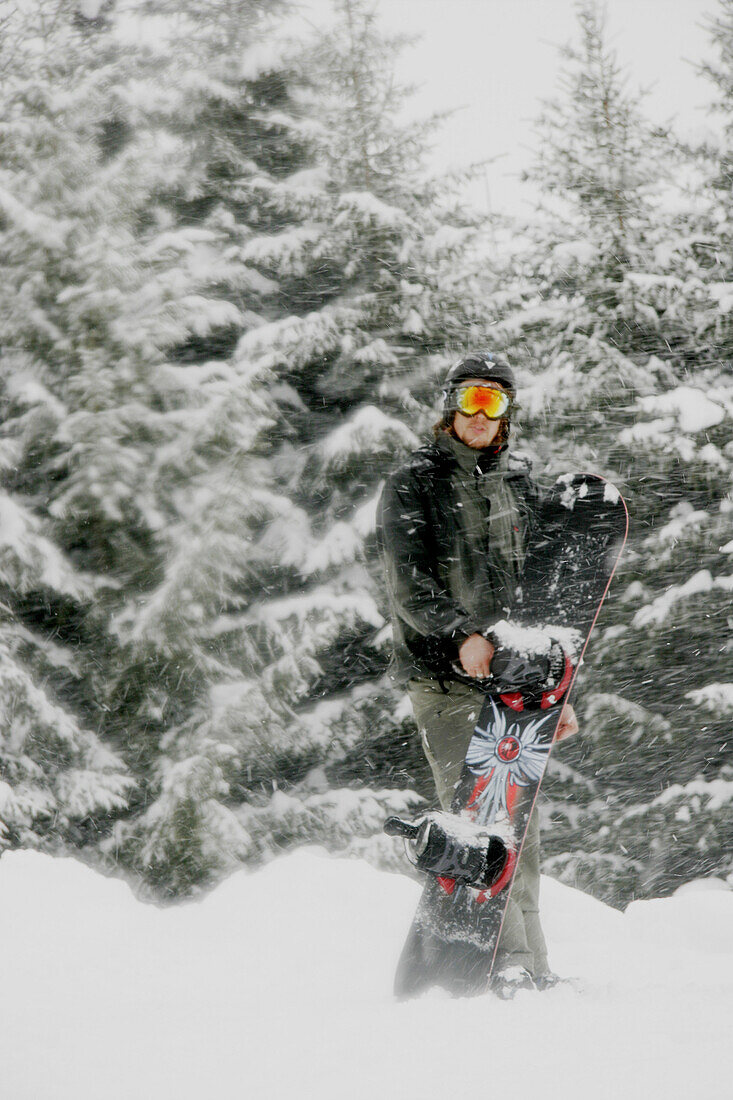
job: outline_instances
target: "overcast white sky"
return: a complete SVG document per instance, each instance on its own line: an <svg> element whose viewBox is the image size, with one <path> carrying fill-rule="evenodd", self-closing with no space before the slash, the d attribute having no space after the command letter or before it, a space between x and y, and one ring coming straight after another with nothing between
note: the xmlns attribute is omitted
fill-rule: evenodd
<svg viewBox="0 0 733 1100"><path fill-rule="evenodd" d="M458 112L444 125L434 157L435 167L460 166L489 157L496 159L487 167L485 183L471 191L472 200L501 213L529 213L530 194L524 197L516 179L523 165L528 163L534 139L532 124L540 109L540 101L556 92L560 59L557 47L578 36L574 0L376 0L385 29L420 34L422 39L402 56L400 77L419 86L416 104L421 113L456 108ZM711 130L717 124L704 112L711 95L709 83L695 73L694 65L710 54L709 36L704 27L706 16L717 11L717 0L606 0L609 39L621 63L628 68L630 87L648 87L647 113L658 123L678 119L678 128L688 135ZM329 0L303 0L301 7L317 20L329 9Z"/></svg>

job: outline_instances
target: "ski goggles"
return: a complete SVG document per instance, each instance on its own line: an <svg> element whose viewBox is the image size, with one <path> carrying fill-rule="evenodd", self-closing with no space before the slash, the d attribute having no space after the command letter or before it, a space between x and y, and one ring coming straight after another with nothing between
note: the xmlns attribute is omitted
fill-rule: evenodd
<svg viewBox="0 0 733 1100"><path fill-rule="evenodd" d="M503 390L483 385L474 385L458 387L452 394L452 405L455 410L469 417L482 413L490 420L500 419L507 415L514 403L510 395Z"/></svg>

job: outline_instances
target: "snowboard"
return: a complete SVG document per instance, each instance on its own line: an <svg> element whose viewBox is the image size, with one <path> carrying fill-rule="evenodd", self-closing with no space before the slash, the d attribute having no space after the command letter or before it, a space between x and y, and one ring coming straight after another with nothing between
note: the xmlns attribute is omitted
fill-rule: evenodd
<svg viewBox="0 0 733 1100"><path fill-rule="evenodd" d="M612 484L595 475L579 474L561 476L542 503L529 543L510 616L487 631L496 648L490 680L472 683L487 693L466 752L461 778L456 787L450 813L441 815L441 828L460 837L469 827L478 835L501 838L506 858L479 882L476 876L430 873L398 964L394 994L403 999L436 985L460 996L488 991L505 913L528 824L546 767L559 721L624 544L628 528L628 514L622 496ZM451 853L468 851L471 845L449 844Z"/></svg>

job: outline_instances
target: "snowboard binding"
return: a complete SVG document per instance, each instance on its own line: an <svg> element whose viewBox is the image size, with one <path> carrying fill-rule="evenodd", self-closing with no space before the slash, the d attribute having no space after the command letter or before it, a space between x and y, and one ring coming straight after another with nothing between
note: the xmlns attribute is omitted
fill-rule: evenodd
<svg viewBox="0 0 733 1100"><path fill-rule="evenodd" d="M490 691L499 695L502 701L513 710L523 710L526 705L538 706L543 710L552 706L564 696L572 680L575 665L558 640L553 639L548 653L530 654L519 654L504 646L497 647L491 662L491 667L494 684Z"/></svg>
<svg viewBox="0 0 733 1100"><path fill-rule="evenodd" d="M570 683L574 668L570 658L557 639L548 639L548 644L543 651L520 650L504 643L490 630L485 636L495 645L488 678L478 679L467 676L459 665L454 663L453 670L457 677L488 694L499 696L505 704L516 710L522 710L527 705L538 705L544 710L560 700Z"/></svg>
<svg viewBox="0 0 733 1100"><path fill-rule="evenodd" d="M408 857L417 869L435 875L446 893L452 893L456 886L472 886L493 896L502 888L516 861L516 854L499 835L454 814L431 813L414 822L405 821L397 817L389 817L382 827L387 835L402 836L405 840Z"/></svg>

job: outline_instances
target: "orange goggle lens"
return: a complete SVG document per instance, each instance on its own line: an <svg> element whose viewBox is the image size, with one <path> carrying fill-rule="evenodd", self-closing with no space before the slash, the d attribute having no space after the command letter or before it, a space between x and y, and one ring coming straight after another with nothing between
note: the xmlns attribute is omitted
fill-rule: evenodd
<svg viewBox="0 0 733 1100"><path fill-rule="evenodd" d="M473 385L459 388L456 394L456 404L458 411L467 416L473 416L482 412L489 419L499 419L505 416L511 404L510 396L505 391L486 386Z"/></svg>

